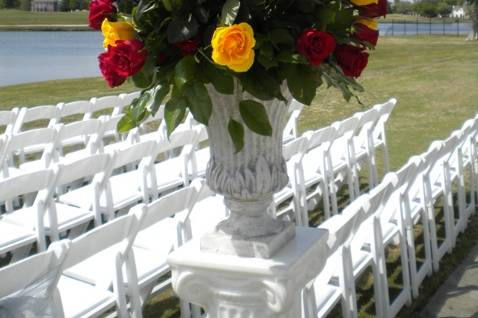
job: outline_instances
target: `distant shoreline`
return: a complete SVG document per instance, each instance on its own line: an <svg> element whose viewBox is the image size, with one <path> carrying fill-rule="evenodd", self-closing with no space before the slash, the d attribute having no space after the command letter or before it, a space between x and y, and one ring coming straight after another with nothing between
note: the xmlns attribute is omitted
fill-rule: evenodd
<svg viewBox="0 0 478 318"><path fill-rule="evenodd" d="M0 31L57 31L94 31L88 27L88 25L50 25L39 25L41 24L35 25L36 24L28 25L0 25Z"/></svg>

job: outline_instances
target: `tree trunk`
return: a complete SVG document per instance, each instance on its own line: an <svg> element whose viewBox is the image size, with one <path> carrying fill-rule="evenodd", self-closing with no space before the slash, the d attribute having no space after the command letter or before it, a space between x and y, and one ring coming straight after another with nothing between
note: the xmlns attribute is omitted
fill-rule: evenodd
<svg viewBox="0 0 478 318"><path fill-rule="evenodd" d="M478 40L478 0L477 1L473 1L475 2L471 4L470 16L472 24L472 30L468 36L467 40Z"/></svg>

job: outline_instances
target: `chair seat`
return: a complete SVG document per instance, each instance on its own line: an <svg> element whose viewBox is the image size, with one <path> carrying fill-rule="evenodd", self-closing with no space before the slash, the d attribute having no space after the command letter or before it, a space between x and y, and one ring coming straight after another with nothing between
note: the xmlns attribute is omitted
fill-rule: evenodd
<svg viewBox="0 0 478 318"><path fill-rule="evenodd" d="M16 248L34 243L36 240L35 232L27 228L13 224L0 217L0 254L16 249Z"/></svg>
<svg viewBox="0 0 478 318"><path fill-rule="evenodd" d="M111 291L102 290L96 287L69 277L62 275L58 283L58 289L62 300L64 313L66 318L89 317L94 315L92 314L100 314L115 306L115 300L114 295Z"/></svg>
<svg viewBox="0 0 478 318"><path fill-rule="evenodd" d="M113 204L113 208L116 210L124 208L137 202L144 196L140 188L139 172L135 171L128 172L112 176L109 180L111 187ZM91 184L70 191L60 196L58 201L71 205L85 209L91 210L93 205L93 187ZM100 206L103 210L107 207L105 194L100 197Z"/></svg>
<svg viewBox="0 0 478 318"><path fill-rule="evenodd" d="M158 188L157 190L160 192L166 191L172 188L179 186L183 184L183 179L181 173L183 166L183 160L179 157L174 158L170 159L155 164L155 170Z"/></svg>
<svg viewBox="0 0 478 318"><path fill-rule="evenodd" d="M140 201L143 196L143 192L141 190L141 178L140 174L137 170L133 170L128 172L112 176L109 180L111 186L111 190L113 199L113 206L115 210L121 209L128 206ZM100 198L100 204L101 208L106 208L106 199L104 195Z"/></svg>
<svg viewBox="0 0 478 318"><path fill-rule="evenodd" d="M138 247L134 246L133 248L138 278L138 282L141 287L152 284L161 277L168 273L170 269L167 261L167 257L170 253L162 254L158 253Z"/></svg>
<svg viewBox="0 0 478 318"><path fill-rule="evenodd" d="M61 232L72 228L93 219L92 213L79 208L59 203L55 203L57 214L58 230ZM37 213L35 208L26 208L25 209L17 210L5 217L8 220L13 223L33 229L36 229L36 221ZM46 230L51 230L50 218L48 213L45 213L44 218L44 225Z"/></svg>
<svg viewBox="0 0 478 318"><path fill-rule="evenodd" d="M177 221L173 218L167 218L139 232L134 242L134 246L142 248L148 250L153 251L159 255L168 255L170 251L174 248L174 241L177 235Z"/></svg>
<svg viewBox="0 0 478 318"><path fill-rule="evenodd" d="M224 197L216 195L204 199L196 203L191 213L189 218L191 223L192 235L193 238L199 238L203 235L214 230L216 225L221 221L227 217L227 209L224 203ZM176 216L181 218L181 213Z"/></svg>

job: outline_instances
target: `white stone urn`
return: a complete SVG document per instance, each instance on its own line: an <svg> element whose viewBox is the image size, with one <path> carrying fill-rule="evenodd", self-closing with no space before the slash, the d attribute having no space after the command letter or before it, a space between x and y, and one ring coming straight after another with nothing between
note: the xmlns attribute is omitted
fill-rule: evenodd
<svg viewBox="0 0 478 318"><path fill-rule="evenodd" d="M269 101L262 101L243 91L239 84L236 80L235 94L229 95L220 94L211 86L207 87L213 104L213 111L209 121L208 130L211 155L206 175L207 183L212 190L224 196L225 203L230 211L230 216L218 224L213 233L209 233L202 237L200 241L201 251L249 257L269 258L295 236L295 227L293 223L276 219L267 211L273 200L273 195L288 184L288 177L285 162L282 155L282 136L288 113L288 105L292 97L284 84L282 90L287 102L276 99ZM262 136L251 131L243 122L239 110L239 104L240 100L254 100L264 105L273 130L272 136ZM230 118L244 124L244 148L236 154L234 145L228 132L228 124Z"/></svg>

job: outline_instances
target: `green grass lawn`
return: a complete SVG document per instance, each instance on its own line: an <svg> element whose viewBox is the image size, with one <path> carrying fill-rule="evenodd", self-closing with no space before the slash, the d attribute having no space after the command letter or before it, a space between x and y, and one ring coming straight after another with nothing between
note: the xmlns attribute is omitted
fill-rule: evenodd
<svg viewBox="0 0 478 318"><path fill-rule="evenodd" d="M78 12L34 12L10 9L0 9L0 25L86 25L88 22L87 17L88 13L86 11Z"/></svg>
<svg viewBox="0 0 478 318"><path fill-rule="evenodd" d="M391 97L397 97L398 103L387 125L392 169L397 169L411 156L422 153L433 140L445 138L455 129L459 128L465 120L474 116L478 110L478 42L466 42L463 38L449 37L397 37L395 38L382 38L376 51L372 52L369 66L360 81L367 91L360 96L364 106L354 101L346 104L336 90L321 88L312 107L306 108L301 117L300 124L302 130L315 129L347 117L376 103L384 102ZM14 106L49 104L133 90L132 86L127 85L119 89L109 90L100 78L76 80L55 81L32 84L0 87L0 109L8 109ZM413 303L412 307L402 310L400 317L418 317L421 309L428 298L467 254L478 238L478 220L476 216L452 254L443 259L440 272L425 280L420 297ZM177 304L170 291L154 297L145 308L145 317L178 317ZM358 286L360 317L373 317L373 288L367 275ZM393 288L401 284L397 278L401 270L397 260L397 256L392 247L389 251L390 283ZM417 238L422 231L417 227Z"/></svg>

